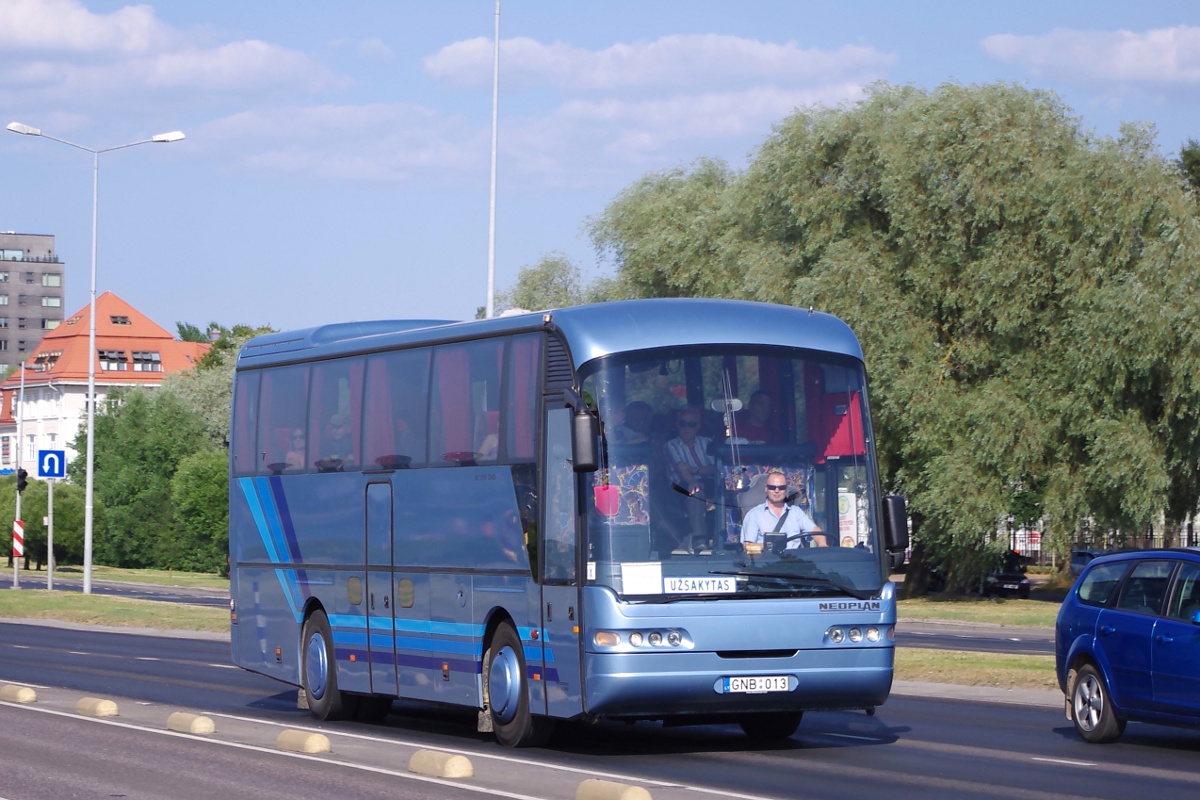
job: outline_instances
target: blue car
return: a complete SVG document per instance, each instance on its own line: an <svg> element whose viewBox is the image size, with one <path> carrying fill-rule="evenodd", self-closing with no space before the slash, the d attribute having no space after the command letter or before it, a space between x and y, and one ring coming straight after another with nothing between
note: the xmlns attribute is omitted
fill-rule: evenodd
<svg viewBox="0 0 1200 800"><path fill-rule="evenodd" d="M1124 552L1095 558L1086 567L1063 602L1056 623L1056 666L1058 682L1066 697L1066 711L1080 736L1087 742L1102 743L1117 740L1129 720L1173 725L1200 726L1200 548Z"/></svg>

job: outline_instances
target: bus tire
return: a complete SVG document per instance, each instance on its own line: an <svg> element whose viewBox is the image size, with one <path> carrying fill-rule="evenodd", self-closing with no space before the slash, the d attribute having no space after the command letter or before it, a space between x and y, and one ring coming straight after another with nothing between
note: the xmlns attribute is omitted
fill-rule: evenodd
<svg viewBox="0 0 1200 800"><path fill-rule="evenodd" d="M338 689L336 665L330 626L325 611L318 609L308 617L303 627L302 642L302 685L306 692L310 712L316 719L331 720L343 719L353 713L354 699L346 696Z"/></svg>
<svg viewBox="0 0 1200 800"><path fill-rule="evenodd" d="M541 746L548 740L553 730L553 720L531 714L523 648L517 632L509 622L502 622L492 636L484 656L484 698L492 723L493 732L498 742L507 747Z"/></svg>
<svg viewBox="0 0 1200 800"><path fill-rule="evenodd" d="M775 740L786 739L792 736L799 727L802 717L803 711L778 712L755 714L742 717L739 723L745 734L751 738L763 740Z"/></svg>

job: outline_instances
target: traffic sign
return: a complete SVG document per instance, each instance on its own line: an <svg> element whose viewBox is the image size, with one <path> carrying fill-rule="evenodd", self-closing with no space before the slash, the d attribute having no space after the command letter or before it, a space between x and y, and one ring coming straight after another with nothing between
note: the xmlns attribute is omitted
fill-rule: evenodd
<svg viewBox="0 0 1200 800"><path fill-rule="evenodd" d="M38 469L38 476L42 478L65 478L65 450L39 450L37 459Z"/></svg>

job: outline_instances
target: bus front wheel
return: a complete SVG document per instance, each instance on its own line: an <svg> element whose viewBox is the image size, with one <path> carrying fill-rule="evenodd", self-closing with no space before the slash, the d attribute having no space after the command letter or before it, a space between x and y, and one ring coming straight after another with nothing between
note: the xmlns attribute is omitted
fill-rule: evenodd
<svg viewBox="0 0 1200 800"><path fill-rule="evenodd" d="M510 747L538 746L545 743L553 731L553 720L531 714L523 648L517 633L510 623L504 622L495 630L485 654L484 699L491 717L493 730L499 744Z"/></svg>
<svg viewBox="0 0 1200 800"><path fill-rule="evenodd" d="M318 719L325 720L341 719L353 713L353 698L346 697L338 688L336 664L331 631L325 611L317 610L305 621L302 637L302 682L306 693L311 714Z"/></svg>
<svg viewBox="0 0 1200 800"><path fill-rule="evenodd" d="M740 725L746 735L752 738L764 740L773 739L786 739L793 735L799 727L802 717L802 711L794 712L779 712L758 714L742 717Z"/></svg>

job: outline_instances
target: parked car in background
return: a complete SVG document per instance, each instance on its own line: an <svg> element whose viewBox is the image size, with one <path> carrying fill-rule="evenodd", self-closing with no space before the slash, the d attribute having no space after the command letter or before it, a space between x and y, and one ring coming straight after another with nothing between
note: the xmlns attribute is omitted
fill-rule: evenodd
<svg viewBox="0 0 1200 800"><path fill-rule="evenodd" d="M1100 743L1116 740L1131 721L1200 727L1200 603L1200 548L1131 551L1092 558L1062 603L1056 624L1056 667L1059 686L1065 694L1067 715L1084 741Z"/></svg>
<svg viewBox="0 0 1200 800"><path fill-rule="evenodd" d="M1095 558L1108 552L1103 550L1081 549L1071 550L1069 565L1069 571L1072 576L1077 576L1082 573L1083 569Z"/></svg>
<svg viewBox="0 0 1200 800"><path fill-rule="evenodd" d="M1002 564L998 568L987 574L981 587L981 594L985 597L995 596L1000 597L1008 596L1026 599L1030 598L1031 584L1025 573L1024 561L1018 552L1010 550L1003 558Z"/></svg>

